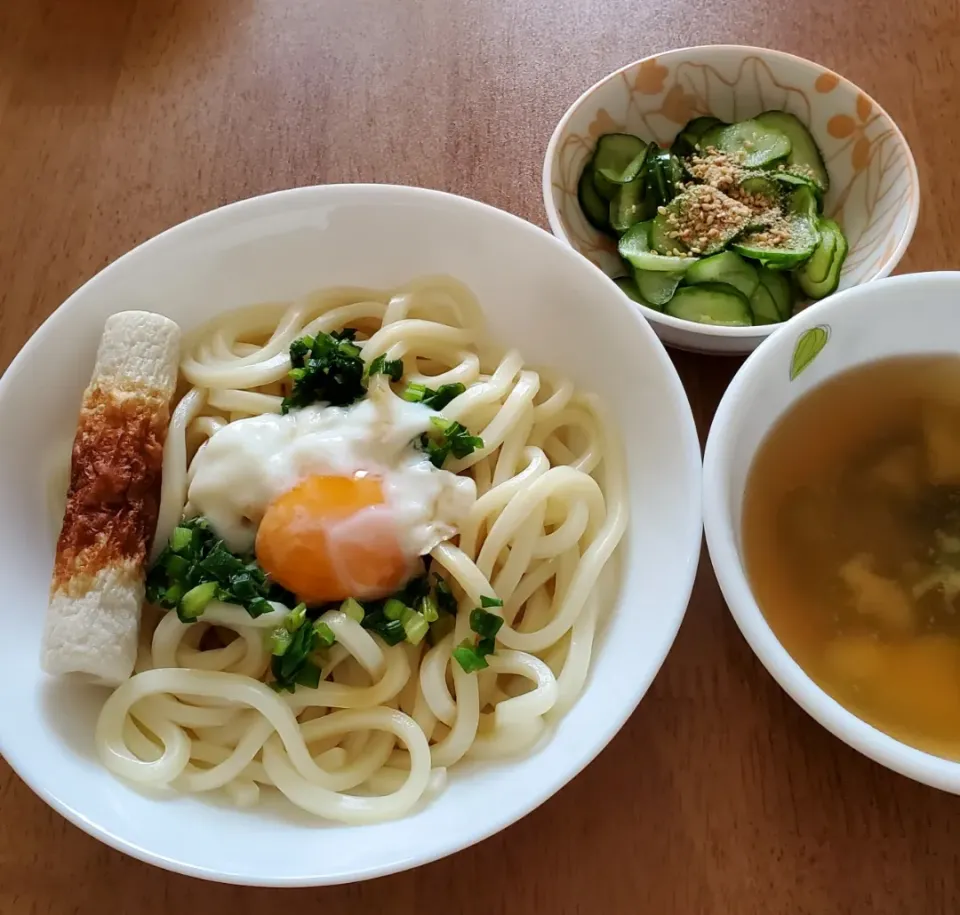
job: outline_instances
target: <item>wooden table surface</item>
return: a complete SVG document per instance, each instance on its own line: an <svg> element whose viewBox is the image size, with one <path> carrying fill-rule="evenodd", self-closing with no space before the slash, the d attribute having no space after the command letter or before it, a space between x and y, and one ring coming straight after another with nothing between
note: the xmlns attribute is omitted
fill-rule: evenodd
<svg viewBox="0 0 960 915"><path fill-rule="evenodd" d="M713 42L758 43L814 58L866 88L899 122L916 154L924 192L920 224L901 270L953 267L960 236L956 92L960 91L960 10L956 0L835 0L660 0L126 0L0 0L0 370L39 324L73 289L131 246L188 217L239 198L292 186L341 181L378 181L430 186L478 198L545 226L539 173L547 138L566 107L593 81L631 60L673 47ZM272 912L405 913L658 913L936 913L960 909L960 800L911 783L876 766L826 733L787 698L754 658L728 616L705 554L687 618L666 664L635 715L603 754L558 796L505 832L459 855L412 872L351 887L295 891L253 890L207 884L151 868L100 845L42 805L4 765L0 769L0 911L6 915L116 912L133 915L188 911L217 915ZM737 362L679 354L675 356L703 434Z"/></svg>

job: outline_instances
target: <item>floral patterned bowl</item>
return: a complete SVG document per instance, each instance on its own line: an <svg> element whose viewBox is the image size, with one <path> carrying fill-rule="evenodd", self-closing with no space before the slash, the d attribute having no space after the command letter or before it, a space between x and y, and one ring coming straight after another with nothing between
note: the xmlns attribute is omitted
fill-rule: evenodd
<svg viewBox="0 0 960 915"><path fill-rule="evenodd" d="M729 122L748 118L768 109L783 109L796 115L808 126L824 155L831 181L824 208L844 229L851 247L841 275L840 290L889 275L910 243L919 212L919 182L915 162L905 138L886 112L855 85L818 64L779 51L741 46L704 46L671 51L631 64L611 74L586 91L563 116L548 143L543 172L544 201L551 230L611 277L624 273L613 241L589 225L577 202L577 181L601 134L624 131L668 146L684 124L697 115L712 115ZM751 351L781 324L741 328L695 324L637 305L664 342L679 348L710 353L742 354Z"/></svg>

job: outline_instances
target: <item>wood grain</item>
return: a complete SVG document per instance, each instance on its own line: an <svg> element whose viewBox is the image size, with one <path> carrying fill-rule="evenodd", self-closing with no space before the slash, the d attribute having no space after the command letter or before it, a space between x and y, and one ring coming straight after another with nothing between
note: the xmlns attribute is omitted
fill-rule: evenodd
<svg viewBox="0 0 960 915"><path fill-rule="evenodd" d="M754 43L818 59L868 89L902 126L917 156L924 194L920 223L903 271L955 266L960 231L955 94L960 86L960 8L955 0L813 2L809 0L552 0L91 0L5 0L0 15L0 369L67 294L130 246L185 218L226 202L288 186L362 179L437 187L484 200L544 225L539 183L543 150L557 118L585 87L623 63L671 47L713 42ZM152 869L101 846L45 808L4 765L0 771L0 910L7 915L118 912L147 915L188 910L218 915L287 911L342 913L723 913L932 913L957 911L960 890L960 800L910 783L877 767L830 736L787 699L754 658L730 620L705 556L688 615L673 651L642 706L607 750L563 792L517 825L471 850L411 873L347 888L283 892L214 886ZM675 358L704 433L736 362L678 354Z"/></svg>

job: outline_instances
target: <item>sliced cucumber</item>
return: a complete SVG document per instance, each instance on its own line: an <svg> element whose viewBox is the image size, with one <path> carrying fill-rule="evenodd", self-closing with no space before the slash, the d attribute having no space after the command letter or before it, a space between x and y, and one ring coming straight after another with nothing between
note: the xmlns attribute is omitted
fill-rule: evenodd
<svg viewBox="0 0 960 915"><path fill-rule="evenodd" d="M620 254L631 266L643 270L651 270L663 272L682 273L695 262L696 258L688 257L664 256L651 249L651 222L640 222L631 227L619 240L618 249Z"/></svg>
<svg viewBox="0 0 960 915"><path fill-rule="evenodd" d="M597 192L594 182L593 164L592 159L584 168L578 183L578 202L589 223L599 230L606 232L610 231L609 216L609 205Z"/></svg>
<svg viewBox="0 0 960 915"><path fill-rule="evenodd" d="M790 282L782 272L763 267L758 267L757 272L760 285L764 286L771 297L774 303L781 320L786 320L792 315L793 299L792 288Z"/></svg>
<svg viewBox="0 0 960 915"><path fill-rule="evenodd" d="M791 192L787 200L787 210L791 213L807 217L815 220L819 213L819 201L813 189L807 185L801 185Z"/></svg>
<svg viewBox="0 0 960 915"><path fill-rule="evenodd" d="M634 273L634 279L641 296L656 307L661 308L672 298L680 282L684 278L684 273L670 273L663 271L659 271L636 269Z"/></svg>
<svg viewBox="0 0 960 915"><path fill-rule="evenodd" d="M617 286L630 298L634 301L640 304L659 309L644 299L640 293L635 280L630 276L623 276L613 279Z"/></svg>
<svg viewBox="0 0 960 915"><path fill-rule="evenodd" d="M779 129L765 126L754 120L746 120L727 126L716 126L708 130L702 137L700 143L702 148L713 147L726 154L742 156L742 164L748 168L758 168L769 165L790 156L791 144L789 137Z"/></svg>
<svg viewBox="0 0 960 915"><path fill-rule="evenodd" d="M617 185L628 183L638 176L646 158L648 146L646 142L633 135L620 133L602 135L598 141L594 156L594 167L598 174L608 182Z"/></svg>
<svg viewBox="0 0 960 915"><path fill-rule="evenodd" d="M654 203L656 207L668 204L680 191L683 179L683 168L678 158L668 150L658 150L648 154L649 160L649 167L647 173L647 184L648 196Z"/></svg>
<svg viewBox="0 0 960 915"><path fill-rule="evenodd" d="M849 244L842 229L834 220L824 219L823 223L836 238L836 247L828 278L818 291L820 298L833 294L838 288L844 264L849 251Z"/></svg>
<svg viewBox="0 0 960 915"><path fill-rule="evenodd" d="M791 188L803 186L808 187L816 194L819 200L822 196L822 190L816 180L809 174L801 174L795 173L784 168L778 168L768 172L769 177L779 183Z"/></svg>
<svg viewBox="0 0 960 915"><path fill-rule="evenodd" d="M811 286L818 286L826 281L829 274L835 251L838 238L831 230L820 233L820 240L815 250L811 256L803 265L804 282ZM801 284L801 289L807 294L807 290ZM798 270L797 279L800 285L799 271Z"/></svg>
<svg viewBox="0 0 960 915"><path fill-rule="evenodd" d="M725 123L714 117L710 116L702 116L693 119L687 123L677 136L671 148L673 153L680 157L686 157L696 152L701 138L706 131L713 127Z"/></svg>
<svg viewBox="0 0 960 915"><path fill-rule="evenodd" d="M821 242L813 257L796 271L796 278L799 286L804 293L815 299L821 299L835 292L838 286L842 267L848 252L848 243L839 225L832 220L823 218L819 225ZM829 261L825 273L822 266L828 254L821 255L821 248L829 254Z"/></svg>
<svg viewBox="0 0 960 915"><path fill-rule="evenodd" d="M668 256L679 256L674 253L679 252L684 256L687 252L686 246L677 239L671 237L672 228L668 222L667 217L662 214L657 214L651 222L650 242L652 249L658 253Z"/></svg>
<svg viewBox="0 0 960 915"><path fill-rule="evenodd" d="M648 154L649 158L649 166L646 177L647 193L657 206L663 205L666 199L670 196L666 173L660 166L659 158L661 150L656 144L651 143L651 148Z"/></svg>
<svg viewBox="0 0 960 915"><path fill-rule="evenodd" d="M700 211L702 204L708 203L710 207L722 206L731 208L729 217L714 224L717 230L716 236L701 242L699 256L708 256L722 250L735 238L749 226L753 217L751 213L718 190L701 185L694 185L689 187L671 201L663 213L659 213L653 221L651 243L656 250L661 252L684 251L691 246L671 237L671 216L680 225L697 221L690 215ZM732 216L734 210L743 211L743 215Z"/></svg>
<svg viewBox="0 0 960 915"><path fill-rule="evenodd" d="M617 184L608 180L598 171L594 168L593 173L593 183L596 190L600 197L609 203L616 194L620 186Z"/></svg>
<svg viewBox="0 0 960 915"><path fill-rule="evenodd" d="M754 120L765 128L779 130L790 139L791 147L787 157L786 167L796 169L798 174L808 174L815 181L821 192L826 192L829 188L829 176L819 149L807 127L794 115L778 110L771 110L757 116Z"/></svg>
<svg viewBox="0 0 960 915"><path fill-rule="evenodd" d="M756 325L779 323L782 319L775 303L768 289L763 285L759 283L749 301L750 309Z"/></svg>
<svg viewBox="0 0 960 915"><path fill-rule="evenodd" d="M682 191L685 178L685 172L682 164L679 158L670 152L666 161L666 165L669 183L672 185L672 196L675 196Z"/></svg>
<svg viewBox="0 0 960 915"><path fill-rule="evenodd" d="M644 181L639 177L633 181L620 186L609 204L609 223L615 232L622 233L638 222L651 219L655 212L655 205L646 198L645 194Z"/></svg>
<svg viewBox="0 0 960 915"><path fill-rule="evenodd" d="M758 261L765 266L777 269L791 269L807 260L814 252L819 241L819 236L814 222L805 216L793 215L786 219L788 234L786 241L773 246L766 238L767 230L749 233L731 244L732 250L745 257Z"/></svg>
<svg viewBox="0 0 960 915"><path fill-rule="evenodd" d="M700 259L687 270L683 278L685 283L695 285L706 283L725 283L735 288L749 300L759 285L757 269L733 251L725 251L718 254Z"/></svg>
<svg viewBox="0 0 960 915"><path fill-rule="evenodd" d="M671 316L699 323L724 326L749 326L754 324L748 301L740 292L731 286L719 283L709 283L700 285L679 287L665 309L665 313Z"/></svg>
<svg viewBox="0 0 960 915"><path fill-rule="evenodd" d="M740 191L755 197L762 197L770 200L770 206L776 206L779 202L782 195L780 186L768 176L755 174L745 178L739 185Z"/></svg>
<svg viewBox="0 0 960 915"><path fill-rule="evenodd" d="M689 121L683 128L682 133L694 136L699 139L710 128L724 123L721 119L711 116L699 116Z"/></svg>

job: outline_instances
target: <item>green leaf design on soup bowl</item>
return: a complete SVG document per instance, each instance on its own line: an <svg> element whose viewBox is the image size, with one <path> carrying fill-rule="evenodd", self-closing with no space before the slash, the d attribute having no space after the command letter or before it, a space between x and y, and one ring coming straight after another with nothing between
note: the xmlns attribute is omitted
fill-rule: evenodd
<svg viewBox="0 0 960 915"><path fill-rule="evenodd" d="M794 380L804 369L808 367L827 344L830 334L830 329L828 325L818 325L803 332L798 338L793 351L790 368L790 381Z"/></svg>

